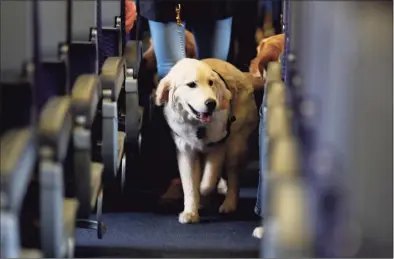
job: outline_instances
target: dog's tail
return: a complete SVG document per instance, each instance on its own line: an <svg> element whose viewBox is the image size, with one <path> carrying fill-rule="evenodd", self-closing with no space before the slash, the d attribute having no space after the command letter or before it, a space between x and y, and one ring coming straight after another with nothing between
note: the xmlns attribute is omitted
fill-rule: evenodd
<svg viewBox="0 0 394 259"><path fill-rule="evenodd" d="M255 91L259 90L264 88L265 82L265 80L263 78L254 76L252 73L248 72L243 72L243 73L246 78L252 85Z"/></svg>

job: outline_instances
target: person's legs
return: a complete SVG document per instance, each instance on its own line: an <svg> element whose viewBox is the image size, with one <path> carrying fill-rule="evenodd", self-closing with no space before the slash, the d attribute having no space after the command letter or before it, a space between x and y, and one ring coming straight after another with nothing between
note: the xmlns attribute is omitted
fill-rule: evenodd
<svg viewBox="0 0 394 259"><path fill-rule="evenodd" d="M197 50L197 59L211 58L215 58L223 60L227 60L229 52L231 36L232 17L224 19L215 21L205 21L191 22L190 27L195 38Z"/></svg>
<svg viewBox="0 0 394 259"><path fill-rule="evenodd" d="M163 78L175 64L176 62L185 57L185 34L184 27L178 25L174 22L163 23L154 21L149 21L150 31L157 62L157 66L158 74L159 79Z"/></svg>
<svg viewBox="0 0 394 259"><path fill-rule="evenodd" d="M266 94L264 94L263 100L262 104L260 108L259 137L260 163L258 191L257 194L257 199L255 207L255 213L263 218L265 209L264 208L267 188L266 187L267 182L266 175L267 171L268 153L268 138L266 132L266 104L265 106L266 100Z"/></svg>

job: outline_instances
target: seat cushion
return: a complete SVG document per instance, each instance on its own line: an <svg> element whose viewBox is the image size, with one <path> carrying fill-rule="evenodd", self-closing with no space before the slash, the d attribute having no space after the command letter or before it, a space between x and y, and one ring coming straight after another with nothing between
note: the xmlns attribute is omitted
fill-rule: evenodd
<svg viewBox="0 0 394 259"><path fill-rule="evenodd" d="M43 258L43 256L40 250L34 249L22 249L20 253L20 258Z"/></svg>
<svg viewBox="0 0 394 259"><path fill-rule="evenodd" d="M92 210L94 208L100 191L102 178L104 167L102 163L92 162L91 171L91 192L92 190L91 197L91 206Z"/></svg>
<svg viewBox="0 0 394 259"><path fill-rule="evenodd" d="M1 182L1 189L7 199L2 200L2 205L12 209L12 210L19 211L21 205L33 172L37 154L35 146L35 140L31 128L25 128L21 129L9 130L1 139L1 151L0 156L1 160L0 164Z"/></svg>
<svg viewBox="0 0 394 259"><path fill-rule="evenodd" d="M118 170L121 163L122 156L124 152L124 143L126 135L124 132L119 131L118 134L118 157L117 166Z"/></svg>
<svg viewBox="0 0 394 259"><path fill-rule="evenodd" d="M72 125L72 119L70 109L70 99L67 97L53 97L46 103L40 115L38 129L40 145L45 146L52 148L55 152L55 158L59 161L63 161L67 153L67 152Z"/></svg>
<svg viewBox="0 0 394 259"><path fill-rule="evenodd" d="M68 198L64 199L63 209L63 213L64 233L66 238L73 237L74 237L76 223L76 219L77 211L79 206L79 202L75 199Z"/></svg>

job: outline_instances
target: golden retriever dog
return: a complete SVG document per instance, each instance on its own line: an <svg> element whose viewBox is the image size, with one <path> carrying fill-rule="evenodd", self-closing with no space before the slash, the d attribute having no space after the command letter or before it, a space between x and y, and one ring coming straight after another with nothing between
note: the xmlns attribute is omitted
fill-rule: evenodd
<svg viewBox="0 0 394 259"><path fill-rule="evenodd" d="M150 45L148 49L143 53L143 58L145 62L145 68L148 70L156 70L156 58L154 50L153 43L152 39L150 39ZM194 36L190 31L186 30L185 31L185 47L186 57L191 58L196 58L196 45Z"/></svg>
<svg viewBox="0 0 394 259"><path fill-rule="evenodd" d="M227 174L227 191L224 200L219 209L219 213L230 213L237 209L239 197L239 186L238 177L246 162L248 147L247 141L257 124L257 108L255 103L252 83L248 80L242 72L227 62L216 59L205 59L200 61L195 59L186 58L179 61L159 83L156 92L155 101L157 105L164 105L164 111L165 117L172 131L172 135L177 148L177 158L184 195L184 210L179 216L179 223L194 223L199 221L199 215L200 195L207 195L217 188L223 167Z"/></svg>

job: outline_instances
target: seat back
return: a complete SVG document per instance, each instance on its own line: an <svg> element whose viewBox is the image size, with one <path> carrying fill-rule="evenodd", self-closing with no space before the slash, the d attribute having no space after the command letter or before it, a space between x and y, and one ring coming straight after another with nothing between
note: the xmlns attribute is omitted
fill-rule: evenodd
<svg viewBox="0 0 394 259"><path fill-rule="evenodd" d="M67 15L65 10L67 10L67 6L66 1L49 0L47 1L39 1L40 13L41 45L42 49L42 53L44 57L58 57L59 51L59 44L67 42Z"/></svg>
<svg viewBox="0 0 394 259"><path fill-rule="evenodd" d="M40 69L39 62L38 39L37 12L38 6L36 1L2 1L0 11L0 43L0 106L1 128L0 138L1 144L0 181L1 187L0 201L1 225L2 229L0 242L1 246L0 253L2 258L12 258L21 257L22 252L21 248L25 245L24 238L27 233L33 234L34 229L33 224L39 209L37 204L38 198L37 193L31 191L32 183L36 166L37 151L36 124L37 105L36 92Z"/></svg>
<svg viewBox="0 0 394 259"><path fill-rule="evenodd" d="M393 218L392 187L392 115L393 72L392 67L393 44L392 3L384 1L334 1L330 2L312 1L288 1L289 22L286 26L286 31L289 35L288 74L288 90L295 99L292 117L298 124L297 131L303 163L301 170L305 195L302 199L309 209L301 215L310 223L307 227L312 240L302 257L365 257L370 255L376 257L389 257L393 255L393 232L391 227ZM263 251L265 257L278 257L295 256L299 242L287 243L279 241L275 246L266 241ZM283 217L295 219L290 208L281 210ZM264 241L269 240L269 234L272 228L267 227L265 217L264 230ZM288 201L279 200L274 203L293 204ZM275 249L276 254L265 254ZM283 226L276 225L278 231ZM365 35L380 35L375 37ZM292 240L304 240L299 238Z"/></svg>
<svg viewBox="0 0 394 259"><path fill-rule="evenodd" d="M73 87L77 79L80 75L87 74L99 74L99 39L102 39L101 34L101 19L96 18L101 16L101 1L94 1L72 1L72 41L70 45L69 57L70 71L70 81ZM92 131L92 142L95 143L99 140L101 140L101 118L95 119L91 128L95 130ZM92 150L96 161L101 160L101 148L97 148L94 146ZM99 100L101 98L101 88L98 95ZM101 102L99 102L99 110Z"/></svg>
<svg viewBox="0 0 394 259"><path fill-rule="evenodd" d="M0 66L2 73L7 73L7 71L20 72L22 63L33 58L33 50L31 46L33 36L33 32L31 29L32 15L31 11L32 5L32 1L2 1L0 11L0 29L2 37L0 39Z"/></svg>
<svg viewBox="0 0 394 259"><path fill-rule="evenodd" d="M70 83L68 79L68 48L64 45L67 41L67 17L66 12L67 8L66 1L48 0L50 1L39 1L40 20L39 18L41 48L42 54L42 66L41 74L42 80L37 90L39 103L38 105L40 110L51 97L56 96L61 96L69 93L69 87Z"/></svg>
<svg viewBox="0 0 394 259"><path fill-rule="evenodd" d="M71 39L72 39L69 50L70 80L70 85L72 86L79 75L84 74L99 74L99 57L97 35L101 34L100 26L97 26L97 10L99 9L95 1L72 1L72 22Z"/></svg>
<svg viewBox="0 0 394 259"><path fill-rule="evenodd" d="M121 0L111 1L107 1L97 0L98 6L102 7L101 8L100 13L97 18L99 22L102 26L102 39L100 39L100 50L101 54L100 59L100 64L103 65L103 62L109 57L117 56L121 56L123 51L123 41L122 36L121 17L120 19L121 11Z"/></svg>

